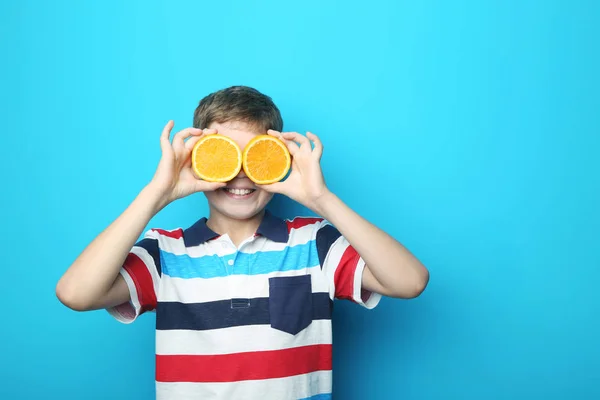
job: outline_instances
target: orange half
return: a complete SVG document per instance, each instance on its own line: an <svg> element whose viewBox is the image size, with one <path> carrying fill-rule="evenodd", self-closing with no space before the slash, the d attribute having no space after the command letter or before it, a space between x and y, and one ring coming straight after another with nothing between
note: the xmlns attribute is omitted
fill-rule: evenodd
<svg viewBox="0 0 600 400"><path fill-rule="evenodd" d="M285 144L278 138L268 135L260 135L253 138L246 146L243 153L242 164L245 173L254 183L262 185L271 184L279 181L283 179L289 171L291 164L291 156Z"/></svg>
<svg viewBox="0 0 600 400"><path fill-rule="evenodd" d="M242 161L242 152L238 145L230 138L226 136L217 134L211 134L203 137L195 144L192 153L192 168L197 177L206 181L215 182L226 182L230 181L237 176L241 169Z"/></svg>

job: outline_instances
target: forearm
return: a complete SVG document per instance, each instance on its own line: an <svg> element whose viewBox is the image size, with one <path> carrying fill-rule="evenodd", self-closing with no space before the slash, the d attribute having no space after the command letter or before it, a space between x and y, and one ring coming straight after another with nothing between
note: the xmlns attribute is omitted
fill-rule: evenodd
<svg viewBox="0 0 600 400"><path fill-rule="evenodd" d="M159 192L147 185L125 211L89 244L73 263L58 282L56 290L61 301L75 309L89 309L103 296L107 293L115 281L122 265L129 252L152 217L164 206Z"/></svg>
<svg viewBox="0 0 600 400"><path fill-rule="evenodd" d="M332 193L329 192L315 203L315 211L334 225L355 249L363 259L369 271L382 287L384 294L396 297L414 297L422 291L427 283L429 275L427 270L416 257L399 242L383 231L363 218Z"/></svg>
<svg viewBox="0 0 600 400"><path fill-rule="evenodd" d="M348 241L366 263L362 278L363 288L388 296L409 298L417 296L424 289L429 277L427 270L407 249L390 236L361 217L328 190L325 184L320 165L320 161L323 151L323 145L317 136L309 132L304 136L294 132L279 133L274 131L268 133L277 136L284 140L293 158L292 172L285 181L262 187L269 191L284 194L314 211L332 223Z"/></svg>

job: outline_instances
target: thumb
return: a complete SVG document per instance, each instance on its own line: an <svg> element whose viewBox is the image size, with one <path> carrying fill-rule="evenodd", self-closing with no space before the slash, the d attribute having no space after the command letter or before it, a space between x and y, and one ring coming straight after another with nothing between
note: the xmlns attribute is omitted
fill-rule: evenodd
<svg viewBox="0 0 600 400"><path fill-rule="evenodd" d="M227 185L226 183L216 182L212 182L200 180L196 183L196 192L208 192L215 191Z"/></svg>
<svg viewBox="0 0 600 400"><path fill-rule="evenodd" d="M280 182L276 182L276 183L264 185L258 185L256 186L270 193L280 193L280 194L284 193L285 188L284 184Z"/></svg>

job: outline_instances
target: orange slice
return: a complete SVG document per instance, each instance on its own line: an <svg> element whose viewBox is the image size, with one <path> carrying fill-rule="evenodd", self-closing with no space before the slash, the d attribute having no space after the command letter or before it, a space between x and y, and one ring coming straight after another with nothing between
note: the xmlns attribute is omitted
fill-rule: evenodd
<svg viewBox="0 0 600 400"><path fill-rule="evenodd" d="M238 145L230 138L226 136L217 134L211 134L203 137L195 144L192 153L192 168L197 177L206 181L215 182L227 182L236 177L241 169L242 159L242 152Z"/></svg>
<svg viewBox="0 0 600 400"><path fill-rule="evenodd" d="M291 164L291 156L285 144L278 138L268 135L260 135L253 138L246 146L243 153L242 163L244 171L249 178L257 184L269 184L277 182L283 179L289 171Z"/></svg>

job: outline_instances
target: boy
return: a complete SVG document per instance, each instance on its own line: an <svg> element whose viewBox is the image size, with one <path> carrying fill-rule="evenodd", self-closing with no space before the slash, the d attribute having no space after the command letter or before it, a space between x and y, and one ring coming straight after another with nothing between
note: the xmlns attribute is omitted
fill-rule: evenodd
<svg viewBox="0 0 600 400"><path fill-rule="evenodd" d="M126 210L81 253L57 284L57 297L68 307L80 311L106 308L119 322L130 323L146 311L156 310L156 387L158 399L319 399L331 399L332 383L331 347L332 343L331 316L333 298L347 299L368 308L376 307L381 295L409 299L419 295L428 283L428 270L394 239L356 214L328 189L322 176L320 163L323 147L318 137L312 134L282 133L283 123L279 110L269 97L251 88L238 86L221 90L202 99L194 115L194 127L181 130L169 141L173 120L166 125L160 138L162 156L153 178ZM255 135L267 133L283 139L293 157L292 170L286 181L258 187L241 172L229 183L211 183L196 179L191 169L190 152L201 136L214 133L230 136L242 149ZM171 201L202 191L208 200L210 214L187 229L166 230L151 229L136 243L151 218ZM283 194L305 206L324 218L300 218L284 221L264 210L275 192Z"/></svg>

